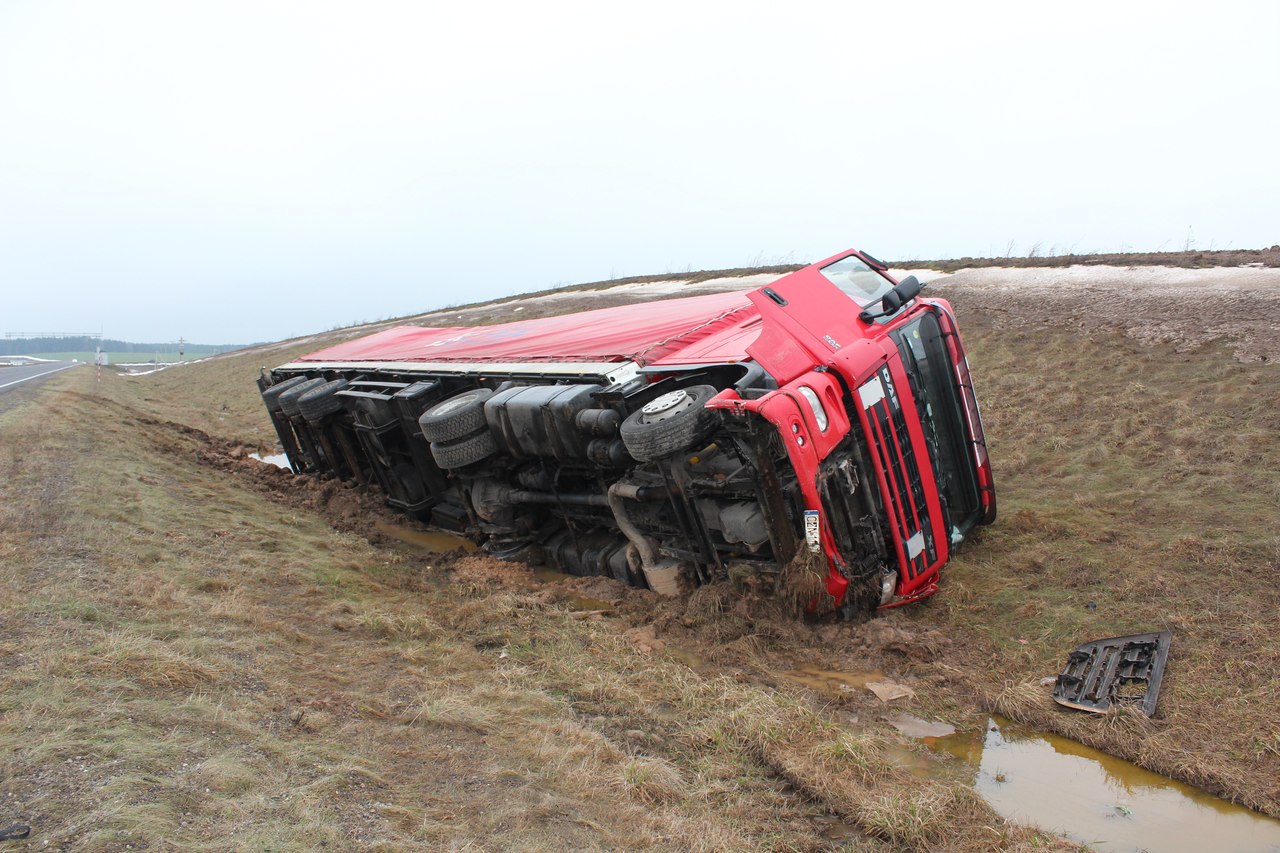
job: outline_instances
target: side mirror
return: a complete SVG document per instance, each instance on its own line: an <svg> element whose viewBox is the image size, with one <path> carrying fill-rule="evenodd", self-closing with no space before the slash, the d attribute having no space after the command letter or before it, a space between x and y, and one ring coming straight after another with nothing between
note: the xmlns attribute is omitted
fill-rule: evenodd
<svg viewBox="0 0 1280 853"><path fill-rule="evenodd" d="M898 284L882 301L882 307L886 308L886 313L891 313L918 296L924 286L915 275L909 275ZM897 303L890 311L889 307L889 295L896 295Z"/></svg>
<svg viewBox="0 0 1280 853"><path fill-rule="evenodd" d="M879 313L873 312L869 309L864 309L859 315L859 319L868 324L877 318L893 314L919 295L924 286L915 275L909 275L883 296L881 302L881 309Z"/></svg>

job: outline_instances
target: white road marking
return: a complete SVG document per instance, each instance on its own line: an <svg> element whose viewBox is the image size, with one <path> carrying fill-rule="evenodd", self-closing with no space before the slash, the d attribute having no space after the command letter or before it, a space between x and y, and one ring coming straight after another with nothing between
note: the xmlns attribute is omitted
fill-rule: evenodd
<svg viewBox="0 0 1280 853"><path fill-rule="evenodd" d="M0 389L5 388L48 375L67 369L78 366L78 362L49 370L30 376L4 384L0 384Z"/></svg>

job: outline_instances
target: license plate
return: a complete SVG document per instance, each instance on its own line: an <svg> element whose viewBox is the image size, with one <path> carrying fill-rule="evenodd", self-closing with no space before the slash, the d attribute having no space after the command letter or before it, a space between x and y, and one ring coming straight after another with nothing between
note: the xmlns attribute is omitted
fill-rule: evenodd
<svg viewBox="0 0 1280 853"><path fill-rule="evenodd" d="M816 553L820 552L820 540L819 511L815 510L804 510L804 525L806 542L811 552Z"/></svg>

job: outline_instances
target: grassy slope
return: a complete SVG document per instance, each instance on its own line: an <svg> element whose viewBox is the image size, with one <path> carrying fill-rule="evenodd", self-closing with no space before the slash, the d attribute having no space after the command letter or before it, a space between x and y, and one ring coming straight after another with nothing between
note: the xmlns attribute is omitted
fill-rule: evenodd
<svg viewBox="0 0 1280 853"><path fill-rule="evenodd" d="M217 448L199 433L153 416L151 408L177 409L235 432L254 430L238 416L253 390L222 399L222 388L252 379L245 362L231 358L171 372L169 389L145 379L72 370L0 416L0 467L6 486L0 506L0 702L0 792L11 816L35 825L31 846L308 850L320 847L380 849L830 849L822 830L838 820L858 826L839 846L848 849L1034 849L1060 843L999 821L963 784L915 779L887 758L889 741L877 731L842 726L794 693L694 673L679 661L644 654L611 622L579 618L541 593L484 584L450 585L439 562L378 547L297 504L275 501L235 475L207 463ZM379 512L378 502L343 493L358 515Z"/></svg>

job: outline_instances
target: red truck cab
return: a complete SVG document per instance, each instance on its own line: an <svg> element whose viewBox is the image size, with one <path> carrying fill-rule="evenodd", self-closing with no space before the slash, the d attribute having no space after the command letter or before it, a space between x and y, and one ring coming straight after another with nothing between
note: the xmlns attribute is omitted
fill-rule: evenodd
<svg viewBox="0 0 1280 853"><path fill-rule="evenodd" d="M782 277L767 287L616 307L490 326L455 328L399 327L312 353L260 378L264 400L295 470L351 479L383 489L390 504L431 523L472 537L497 556L545 560L572 574L604 574L667 593L716 580L756 577L766 588L795 564L820 572L828 596L810 606L847 615L915 601L936 591L940 569L973 528L996 519L993 480L968 363L951 307L944 300L923 298L915 277L896 282L878 260L852 249Z"/></svg>
<svg viewBox="0 0 1280 853"><path fill-rule="evenodd" d="M748 352L779 382L779 390L752 401L743 401L732 391L724 391L711 402L712 407L756 412L779 427L805 496L806 511L818 515L817 546L829 557L828 592L842 602L848 585L848 554L857 552L847 502L853 483L844 458L861 460L863 473L874 476L871 504L890 540L897 567L883 576L881 607L914 601L935 592L940 569L974 525L993 523L996 513L995 493L979 411L965 354L950 305L943 300L915 299L894 311L878 305L899 286L877 259L853 250L805 268L750 297L768 323Z"/></svg>

